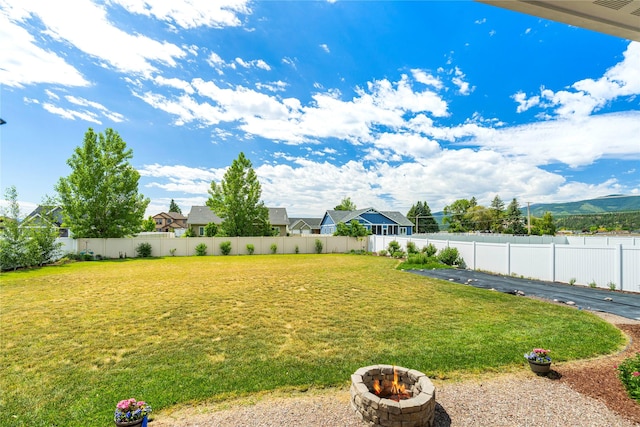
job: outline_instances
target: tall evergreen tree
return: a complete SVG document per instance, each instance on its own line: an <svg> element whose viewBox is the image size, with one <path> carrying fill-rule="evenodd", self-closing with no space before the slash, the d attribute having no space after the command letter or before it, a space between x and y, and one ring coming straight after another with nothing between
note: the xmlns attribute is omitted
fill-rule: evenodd
<svg viewBox="0 0 640 427"><path fill-rule="evenodd" d="M505 215L506 228L504 231L505 233L514 234L526 234L527 231L525 227L526 220L523 216L518 202L516 198L513 198L506 210Z"/></svg>
<svg viewBox="0 0 640 427"><path fill-rule="evenodd" d="M133 156L131 149L127 149L125 142L115 130L109 128L103 133L96 134L91 127L84 135L83 145L75 149L73 154L67 162L73 171L67 178L60 178L55 188L58 193L65 221L76 238L119 238L134 234L140 231L146 208L150 202L138 190L139 172L128 162Z"/></svg>
<svg viewBox="0 0 640 427"><path fill-rule="evenodd" d="M492 201L490 206L491 216L491 229L493 232L500 233L504 230L503 222L503 218L505 210L505 205L501 198L497 194Z"/></svg>
<svg viewBox="0 0 640 427"><path fill-rule="evenodd" d="M212 181L208 199L206 205L223 220L220 227L225 235L230 237L241 236L267 236L272 234L268 216L268 210L260 199L261 195L261 187L251 163L245 156L242 151L227 171L219 185Z"/></svg>
<svg viewBox="0 0 640 427"><path fill-rule="evenodd" d="M169 212L173 212L182 214L182 212L180 208L174 200L175 199L171 199L169 210Z"/></svg>
<svg viewBox="0 0 640 427"><path fill-rule="evenodd" d="M435 233L439 231L439 226L432 214L429 206L426 201L424 202L419 201L411 207L407 214L407 218L414 223L415 233Z"/></svg>

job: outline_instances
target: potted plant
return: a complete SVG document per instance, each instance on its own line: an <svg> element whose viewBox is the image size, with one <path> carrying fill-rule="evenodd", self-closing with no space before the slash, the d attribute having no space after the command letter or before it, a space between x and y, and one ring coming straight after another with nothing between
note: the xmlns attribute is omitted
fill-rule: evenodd
<svg viewBox="0 0 640 427"><path fill-rule="evenodd" d="M147 415L153 411L150 405L143 401L138 401L134 398L130 398L121 401L117 404L115 412L114 419L116 426L136 426L147 427Z"/></svg>
<svg viewBox="0 0 640 427"><path fill-rule="evenodd" d="M526 353L524 356L528 361L532 371L539 375L546 375L550 371L551 359L549 355L550 351L546 349L540 348L534 348L530 353Z"/></svg>

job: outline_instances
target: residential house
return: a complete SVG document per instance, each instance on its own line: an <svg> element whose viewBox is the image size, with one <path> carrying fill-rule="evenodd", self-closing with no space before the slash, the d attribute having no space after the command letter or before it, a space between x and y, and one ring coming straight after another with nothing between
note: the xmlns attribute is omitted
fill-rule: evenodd
<svg viewBox="0 0 640 427"><path fill-rule="evenodd" d="M34 210L21 222L21 227L41 227L44 225L52 225L58 229L59 233L59 237L70 237L70 232L68 228L63 226L63 222L62 207L58 206L53 207L49 206L39 206Z"/></svg>
<svg viewBox="0 0 640 427"><path fill-rule="evenodd" d="M373 208L367 208L353 211L327 210L321 221L321 234L333 234L336 230L337 224L341 222L347 224L354 220L358 221L375 235L411 235L414 224L398 211L379 211Z"/></svg>
<svg viewBox="0 0 640 427"><path fill-rule="evenodd" d="M195 236L205 236L205 228L207 224L214 223L219 226L222 222L222 219L215 214L208 206L192 206L187 219L187 227L193 232Z"/></svg>
<svg viewBox="0 0 640 427"><path fill-rule="evenodd" d="M290 221L287 214L286 208L268 208L269 212L269 222L271 226L272 231L274 231L276 235L285 236L289 234L289 229Z"/></svg>
<svg viewBox="0 0 640 427"><path fill-rule="evenodd" d="M290 218L290 225L289 229L291 234L295 235L320 234L321 225L322 218Z"/></svg>
<svg viewBox="0 0 640 427"><path fill-rule="evenodd" d="M180 213L174 212L163 212L153 216L156 226L156 232L178 232L175 234L181 234L187 227L187 217L186 217Z"/></svg>

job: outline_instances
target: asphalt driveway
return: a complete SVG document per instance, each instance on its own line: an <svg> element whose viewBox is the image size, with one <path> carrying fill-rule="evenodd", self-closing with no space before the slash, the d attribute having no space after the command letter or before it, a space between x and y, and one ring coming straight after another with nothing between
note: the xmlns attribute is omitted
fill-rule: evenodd
<svg viewBox="0 0 640 427"><path fill-rule="evenodd" d="M640 294L615 291L556 283L517 278L508 276L495 275L471 270L453 269L436 269L432 270L407 270L411 273L486 289L494 289L498 291L507 293L534 296L575 306L579 309L585 309L610 313L631 319L640 320Z"/></svg>

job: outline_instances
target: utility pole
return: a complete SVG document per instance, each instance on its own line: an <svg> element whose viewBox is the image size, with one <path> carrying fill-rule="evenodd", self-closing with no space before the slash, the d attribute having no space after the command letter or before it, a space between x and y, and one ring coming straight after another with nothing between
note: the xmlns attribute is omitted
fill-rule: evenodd
<svg viewBox="0 0 640 427"><path fill-rule="evenodd" d="M528 224L528 235L531 235L531 219L530 206L530 202L527 202L527 206Z"/></svg>

